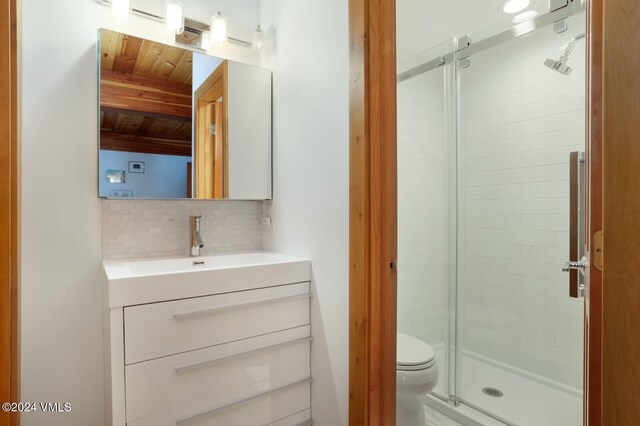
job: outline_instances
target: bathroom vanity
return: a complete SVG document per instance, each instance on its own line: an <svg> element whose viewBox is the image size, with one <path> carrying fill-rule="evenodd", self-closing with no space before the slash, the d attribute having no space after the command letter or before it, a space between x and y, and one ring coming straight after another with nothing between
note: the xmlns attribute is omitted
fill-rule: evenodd
<svg viewBox="0 0 640 426"><path fill-rule="evenodd" d="M108 424L142 426L209 425L267 425L292 426L311 424L310 399L310 264L308 260L267 252L256 252L193 258L176 258L135 261L104 261L105 343Z"/></svg>

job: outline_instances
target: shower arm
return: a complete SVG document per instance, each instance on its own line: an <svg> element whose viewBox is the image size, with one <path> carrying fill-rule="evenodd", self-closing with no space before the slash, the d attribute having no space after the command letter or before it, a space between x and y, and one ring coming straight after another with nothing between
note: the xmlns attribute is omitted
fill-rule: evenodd
<svg viewBox="0 0 640 426"><path fill-rule="evenodd" d="M569 43L562 56L560 60L562 63L566 63L566 61L568 61L570 55L573 51L580 40L585 38L587 34L583 33L582 33L573 38Z"/></svg>

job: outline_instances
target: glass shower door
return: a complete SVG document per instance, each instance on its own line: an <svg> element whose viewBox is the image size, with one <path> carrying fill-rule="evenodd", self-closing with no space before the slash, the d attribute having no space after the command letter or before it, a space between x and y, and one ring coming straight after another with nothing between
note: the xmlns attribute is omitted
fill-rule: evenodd
<svg viewBox="0 0 640 426"><path fill-rule="evenodd" d="M581 37L584 32L584 17L579 15L568 19L569 31L557 35L549 26L473 54L468 68L460 69L459 180L459 245L460 261L458 273L460 343L459 347L460 401L509 424L559 426L577 426L582 424L583 299L570 299L566 274L561 269L569 254L569 153L585 148L585 78L584 43L578 43L567 64L573 69L569 76L545 66L545 58L559 58L572 39Z"/></svg>
<svg viewBox="0 0 640 426"><path fill-rule="evenodd" d="M457 271L456 236L457 232L456 109L456 67L453 53L457 48L457 40L453 39L428 50L416 53L399 52L397 97L398 117L398 332L412 336L426 342L434 349L441 377L433 394L449 401L456 393L457 317L456 313ZM402 72L428 61L421 73L412 74Z"/></svg>
<svg viewBox="0 0 640 426"><path fill-rule="evenodd" d="M556 34L549 18L523 23L510 29L487 29L484 35L472 36L471 48L465 51L468 39L454 39L422 52L398 50L398 332L418 338L434 348L440 371L440 381L432 394L464 410L483 413L512 426L578 426L582 424L583 299L571 299L563 263L569 259L569 154L585 148L585 79L584 16L579 13L566 18L567 30ZM407 49L420 41L402 44Z"/></svg>

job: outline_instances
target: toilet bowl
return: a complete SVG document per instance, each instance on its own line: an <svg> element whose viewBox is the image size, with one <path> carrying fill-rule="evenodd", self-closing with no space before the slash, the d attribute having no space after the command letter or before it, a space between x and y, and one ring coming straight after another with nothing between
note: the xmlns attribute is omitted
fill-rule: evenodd
<svg viewBox="0 0 640 426"><path fill-rule="evenodd" d="M434 389L438 381L439 375L439 370L433 349L426 343L418 339L398 332L397 337L397 426L425 426L424 407L425 396Z"/></svg>

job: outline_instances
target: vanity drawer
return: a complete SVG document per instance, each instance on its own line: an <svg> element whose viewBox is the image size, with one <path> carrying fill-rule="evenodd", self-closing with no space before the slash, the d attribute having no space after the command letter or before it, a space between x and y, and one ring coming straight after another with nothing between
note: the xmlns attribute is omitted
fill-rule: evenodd
<svg viewBox="0 0 640 426"><path fill-rule="evenodd" d="M311 420L311 409L309 409L299 412L280 420L268 424L267 426L310 426L314 423Z"/></svg>
<svg viewBox="0 0 640 426"><path fill-rule="evenodd" d="M129 307L124 308L125 340L125 361L127 365L147 360L203 348L301 326L309 324L309 283L300 283L268 288Z"/></svg>
<svg viewBox="0 0 640 426"><path fill-rule="evenodd" d="M172 409L131 422L126 423L130 426L263 426L267 425L290 426L305 424L309 424L307 413L310 408L310 379L303 379L311 372L309 368L303 371L293 372L244 388L228 392L224 396L217 398L212 398L208 401L194 403L190 405ZM297 421L300 417L307 417L307 420Z"/></svg>
<svg viewBox="0 0 640 426"><path fill-rule="evenodd" d="M296 379L307 379L310 365L310 325L270 334L135 364L126 367L126 421L131 422L154 414L200 402L209 407L212 401L222 398L228 393L279 377L295 371L304 373Z"/></svg>

